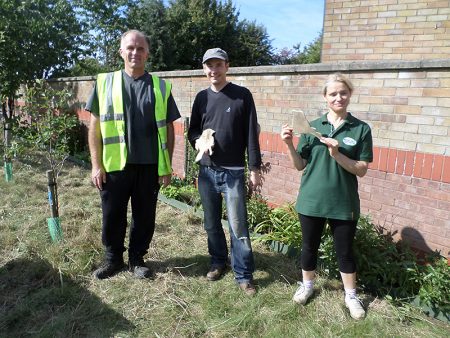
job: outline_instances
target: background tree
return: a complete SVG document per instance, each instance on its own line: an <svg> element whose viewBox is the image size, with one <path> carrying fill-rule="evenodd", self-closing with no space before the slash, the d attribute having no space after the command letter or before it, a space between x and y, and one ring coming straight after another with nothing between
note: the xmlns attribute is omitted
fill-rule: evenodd
<svg viewBox="0 0 450 338"><path fill-rule="evenodd" d="M266 29L263 25L258 24L254 21L244 20L238 23L237 31L238 35L236 41L232 42L234 46L230 46L228 49L231 55L230 58L233 66L250 66L269 65L273 63L273 59L271 41Z"/></svg>
<svg viewBox="0 0 450 338"><path fill-rule="evenodd" d="M271 41L264 26L245 20L239 22L239 14L231 0L172 0L168 2L161 0L74 0L78 18L87 24L85 31L90 31L90 37L85 39L84 57L76 61L70 72L57 74L61 76L93 75L99 72L111 71L122 67L122 61L118 53L120 36L123 31L130 29L138 29L146 33L150 39L150 55L147 65L149 71L158 71L181 69L197 69L202 67L201 58L206 49L219 46L228 52L233 66L272 65L273 59Z"/></svg>
<svg viewBox="0 0 450 338"><path fill-rule="evenodd" d="M301 46L300 44L294 45L293 49L283 48L279 53L275 54L273 60L274 64L301 64L320 63L321 58L322 44L322 31L317 37L300 51Z"/></svg>
<svg viewBox="0 0 450 338"><path fill-rule="evenodd" d="M137 0L73 0L74 7L80 22L83 22L85 26L85 31L89 32L89 36L84 41L84 57L88 58L91 57L98 60L101 71L112 71L122 66L122 61L118 52L120 45L120 36L128 27L127 21L129 17L129 12L141 1ZM92 61L82 61L81 64L93 66Z"/></svg>
<svg viewBox="0 0 450 338"><path fill-rule="evenodd" d="M2 37L0 41L0 86L2 95L12 96L21 84L28 80L35 78L47 78L54 71L67 67L69 62L81 53L81 26L77 20L70 1L66 0L0 0L0 33Z"/></svg>
<svg viewBox="0 0 450 338"><path fill-rule="evenodd" d="M297 62L295 63L305 64L316 63L320 63L321 58L322 44L322 33L320 33L320 35L314 39L311 43L304 47L303 51L299 54L295 61ZM298 50L300 47L300 45L298 45Z"/></svg>
<svg viewBox="0 0 450 338"><path fill-rule="evenodd" d="M81 53L81 38L82 28L77 19L70 0L0 0L0 97L2 105L2 111L4 130L10 129L15 120L14 109L15 94L21 84L36 78L46 78L56 71L68 67L71 61ZM5 153L5 160L7 157L8 148Z"/></svg>
<svg viewBox="0 0 450 338"><path fill-rule="evenodd" d="M230 59L232 55L231 45L238 39L237 29L238 15L236 12L231 0L228 0L223 2L215 0L178 0L176 1L170 1L170 5L167 11L167 17L170 35L170 40L176 47L174 51L174 67L177 69L196 69L201 68L201 59L206 49L214 47L220 47L230 52Z"/></svg>
<svg viewBox="0 0 450 338"><path fill-rule="evenodd" d="M162 0L143 0L136 6L135 6L130 10L128 22L128 28L141 30L149 37L150 43L150 56L146 66L148 71L161 71L174 69L175 58L172 57L175 49L169 33L170 28L167 19L167 11Z"/></svg>

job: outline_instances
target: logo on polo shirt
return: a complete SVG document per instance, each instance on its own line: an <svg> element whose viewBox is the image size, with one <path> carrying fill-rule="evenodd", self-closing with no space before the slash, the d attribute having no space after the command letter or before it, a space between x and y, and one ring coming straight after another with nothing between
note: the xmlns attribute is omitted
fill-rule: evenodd
<svg viewBox="0 0 450 338"><path fill-rule="evenodd" d="M357 141L350 137L346 137L343 139L343 143L349 146L353 146L356 145Z"/></svg>

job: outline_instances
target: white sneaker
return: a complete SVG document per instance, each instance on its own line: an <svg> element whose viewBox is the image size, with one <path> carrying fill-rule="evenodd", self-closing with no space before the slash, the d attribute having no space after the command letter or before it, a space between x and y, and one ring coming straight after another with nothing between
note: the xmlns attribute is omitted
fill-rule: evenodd
<svg viewBox="0 0 450 338"><path fill-rule="evenodd" d="M307 288L300 282L298 282L299 286L294 295L292 299L293 299L294 302L299 304L304 305L313 294L314 293L314 289L312 288Z"/></svg>
<svg viewBox="0 0 450 338"><path fill-rule="evenodd" d="M352 296L354 297L345 297L345 304L348 309L349 309L351 317L356 320L363 319L365 316L365 311L362 305L362 304L361 300L356 296Z"/></svg>

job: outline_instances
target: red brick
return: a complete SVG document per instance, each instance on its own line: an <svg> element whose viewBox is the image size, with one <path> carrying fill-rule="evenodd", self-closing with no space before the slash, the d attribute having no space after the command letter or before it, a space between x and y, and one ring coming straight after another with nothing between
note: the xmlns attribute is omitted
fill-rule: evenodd
<svg viewBox="0 0 450 338"><path fill-rule="evenodd" d="M387 148L381 148L380 155L380 160L379 164L378 169L382 171L387 171L387 165L388 161L389 149Z"/></svg>
<svg viewBox="0 0 450 338"><path fill-rule="evenodd" d="M405 164L404 174L408 176L411 176L413 172L414 163L414 159L415 153L411 151L407 151L406 153L406 157Z"/></svg>
<svg viewBox="0 0 450 338"><path fill-rule="evenodd" d="M376 147L374 147L373 150L373 162L370 163L369 166L370 169L378 169L379 164L380 160L380 148Z"/></svg>
<svg viewBox="0 0 450 338"><path fill-rule="evenodd" d="M382 203L384 205L394 205L395 200L392 195L388 191L384 191L384 189L382 192L378 192L372 191L371 196L371 200L373 201Z"/></svg>
<svg viewBox="0 0 450 338"><path fill-rule="evenodd" d="M434 155L432 154L425 154L424 156L423 165L422 169L421 178L428 179L432 178L431 177L433 162Z"/></svg>
<svg viewBox="0 0 450 338"><path fill-rule="evenodd" d="M407 184L411 184L412 178L408 176L401 175L392 173L386 173L386 175L385 179L389 181L401 183Z"/></svg>
<svg viewBox="0 0 450 338"><path fill-rule="evenodd" d="M406 152L401 150L398 150L397 155L397 159L395 173L399 174L403 174L404 173L404 169L406 157Z"/></svg>
<svg viewBox="0 0 450 338"><path fill-rule="evenodd" d="M444 160L443 169L442 182L446 183L450 183L450 157L448 156L446 156Z"/></svg>
<svg viewBox="0 0 450 338"><path fill-rule="evenodd" d="M431 179L438 181L440 181L442 176L443 165L444 161L444 156L440 155L435 155L434 158L432 172Z"/></svg>
<svg viewBox="0 0 450 338"><path fill-rule="evenodd" d="M268 142L267 137L267 133L265 132L261 132L259 138L260 146L260 150L262 151L266 151L267 149L267 144Z"/></svg>
<svg viewBox="0 0 450 338"><path fill-rule="evenodd" d="M437 200L426 197L422 197L424 196L410 194L408 199L411 203L415 203L418 206L424 206L433 208L437 208L438 206L438 202Z"/></svg>
<svg viewBox="0 0 450 338"><path fill-rule="evenodd" d="M287 147L286 145L279 136L280 135L274 134L274 138L276 143L276 152L281 153L287 153Z"/></svg>
<svg viewBox="0 0 450 338"><path fill-rule="evenodd" d="M413 172L413 176L416 177L421 177L424 155L423 153L416 153L415 156L414 167Z"/></svg>
<svg viewBox="0 0 450 338"><path fill-rule="evenodd" d="M395 171L397 156L397 149L389 149L388 157L387 172L393 173Z"/></svg>

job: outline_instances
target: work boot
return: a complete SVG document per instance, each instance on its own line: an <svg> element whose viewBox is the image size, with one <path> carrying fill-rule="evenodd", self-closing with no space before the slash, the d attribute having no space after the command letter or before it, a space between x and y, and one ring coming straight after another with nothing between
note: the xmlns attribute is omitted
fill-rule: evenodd
<svg viewBox="0 0 450 338"><path fill-rule="evenodd" d="M226 270L226 266L211 266L211 267L208 273L207 272L206 278L210 281L216 281L220 279L222 277Z"/></svg>
<svg viewBox="0 0 450 338"><path fill-rule="evenodd" d="M254 296L256 293L256 289L253 283L250 281L251 282L247 282L239 283L240 290L241 289L245 294L246 295L251 297Z"/></svg>
<svg viewBox="0 0 450 338"><path fill-rule="evenodd" d="M125 268L125 265L123 261L118 261L120 262L106 262L94 271L93 274L94 277L101 280L109 278L113 276L121 271Z"/></svg>

